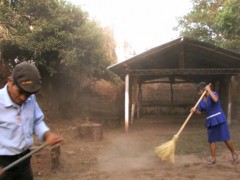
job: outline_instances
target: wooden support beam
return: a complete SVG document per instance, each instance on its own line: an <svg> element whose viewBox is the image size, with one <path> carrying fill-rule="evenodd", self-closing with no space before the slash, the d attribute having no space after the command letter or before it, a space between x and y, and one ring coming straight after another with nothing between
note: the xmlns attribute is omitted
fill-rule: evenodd
<svg viewBox="0 0 240 180"><path fill-rule="evenodd" d="M133 86L132 95L132 99L131 103L132 101L131 112L131 124L133 124L134 117L136 104L137 102L137 90L138 90L137 88L138 76L134 76L133 79Z"/></svg>
<svg viewBox="0 0 240 180"><path fill-rule="evenodd" d="M125 77L125 132L128 132L129 124L129 75L128 73Z"/></svg>
<svg viewBox="0 0 240 180"><path fill-rule="evenodd" d="M178 76L176 75L228 75L226 74L231 75L240 74L240 68L219 68L213 69L215 68L210 69L210 68L208 69L135 69L127 70L127 74L132 75L163 75L167 76L172 75Z"/></svg>
<svg viewBox="0 0 240 180"><path fill-rule="evenodd" d="M139 120L141 111L142 103L142 88L141 90L142 84L138 84L138 98L137 102L138 100L137 105L138 103L137 110L137 117Z"/></svg>
<svg viewBox="0 0 240 180"><path fill-rule="evenodd" d="M228 105L227 109L228 107L227 116L227 121L230 126L232 122L232 78L229 78L228 85Z"/></svg>
<svg viewBox="0 0 240 180"><path fill-rule="evenodd" d="M173 87L171 82L170 84L171 96L171 104L173 104Z"/></svg>

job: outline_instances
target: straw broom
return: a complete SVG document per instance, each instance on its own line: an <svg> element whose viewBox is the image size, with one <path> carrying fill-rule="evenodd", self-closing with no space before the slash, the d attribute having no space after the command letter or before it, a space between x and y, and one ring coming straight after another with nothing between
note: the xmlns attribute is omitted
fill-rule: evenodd
<svg viewBox="0 0 240 180"><path fill-rule="evenodd" d="M188 116L184 123L178 132L178 133L173 136L172 140L169 141L157 147L156 146L155 152L158 157L162 160L172 162L170 163L175 163L174 158L175 151L176 145L176 141L178 140L179 136L184 128L191 117L193 113L192 111ZM199 99L195 105L194 108L196 108L205 94L206 94L206 89Z"/></svg>

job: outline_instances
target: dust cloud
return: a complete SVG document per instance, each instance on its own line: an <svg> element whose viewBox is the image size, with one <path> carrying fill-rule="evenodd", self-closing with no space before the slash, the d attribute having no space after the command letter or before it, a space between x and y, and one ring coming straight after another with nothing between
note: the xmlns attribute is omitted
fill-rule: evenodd
<svg viewBox="0 0 240 180"><path fill-rule="evenodd" d="M147 169L153 162L156 158L154 153L154 149L152 147L148 149L147 149L140 144L141 140L135 137L133 137L129 134L123 134L115 138L99 153L98 160L99 168L101 171L114 172L118 172L118 173L141 169Z"/></svg>

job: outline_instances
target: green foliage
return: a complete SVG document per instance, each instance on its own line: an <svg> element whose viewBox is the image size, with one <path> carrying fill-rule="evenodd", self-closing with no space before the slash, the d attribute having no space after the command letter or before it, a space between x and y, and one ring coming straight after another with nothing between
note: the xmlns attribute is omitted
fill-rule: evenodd
<svg viewBox="0 0 240 180"><path fill-rule="evenodd" d="M240 1L238 0L230 0L232 1L228 1L224 4L224 8L220 11L216 21L216 24L221 31L223 35L224 36L228 38L235 38L236 34L238 37L240 34L240 26L239 28L240 20Z"/></svg>
<svg viewBox="0 0 240 180"><path fill-rule="evenodd" d="M8 32L9 36L4 37L4 39L0 39L0 45L1 55L0 60L1 64L7 64L13 67L17 61L30 60L34 61L39 69L43 79L43 85L42 92L47 96L45 106L50 112L67 116L71 114L70 110L68 115L65 110L67 105L71 110L79 106L79 94L83 92L87 87L86 82L99 80L101 79L110 80L114 82L120 82L114 74L107 70L108 65L116 62L115 44L111 30L100 27L96 21L89 19L87 12L82 11L80 7L75 6L62 0L2 0L0 4L0 31ZM0 67L0 75L3 74Z"/></svg>
<svg viewBox="0 0 240 180"><path fill-rule="evenodd" d="M218 16L216 20L216 27L219 32L221 32L222 38L223 43L221 44L225 47L240 52L240 26L239 28L240 20L240 1L238 0L229 0L224 4L224 8L220 11Z"/></svg>
<svg viewBox="0 0 240 180"><path fill-rule="evenodd" d="M240 1L238 0L192 0L193 6L192 10L188 14L178 19L178 26L174 29L180 31L180 35L196 39L214 44L223 47L231 49L236 51L240 51L239 27L240 11Z"/></svg>
<svg viewBox="0 0 240 180"><path fill-rule="evenodd" d="M95 21L89 19L87 13L82 11L80 8L64 1L50 0L46 1L32 0L23 0L19 1L15 1L12 3L6 3L0 6L0 23L5 25L8 29L12 37L4 44L3 59L14 64L14 59L25 60L32 60L38 65L46 79L55 75L62 75L71 76L73 69L78 76L82 75L94 79L109 78L106 71L106 67L112 63L117 58L107 56L109 49L105 48L105 44L112 43L107 40L109 37L104 33L104 29L99 26ZM14 48L14 51L7 49ZM111 48L114 49L113 45Z"/></svg>

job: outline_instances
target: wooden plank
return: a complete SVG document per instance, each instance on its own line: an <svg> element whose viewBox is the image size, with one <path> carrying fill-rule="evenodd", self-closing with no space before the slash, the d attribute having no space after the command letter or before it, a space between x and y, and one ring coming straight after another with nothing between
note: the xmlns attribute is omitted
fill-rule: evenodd
<svg viewBox="0 0 240 180"><path fill-rule="evenodd" d="M230 74L228 75L240 74L240 68L215 68L213 69L135 69L129 70L128 69L127 74L132 75L223 75Z"/></svg>

